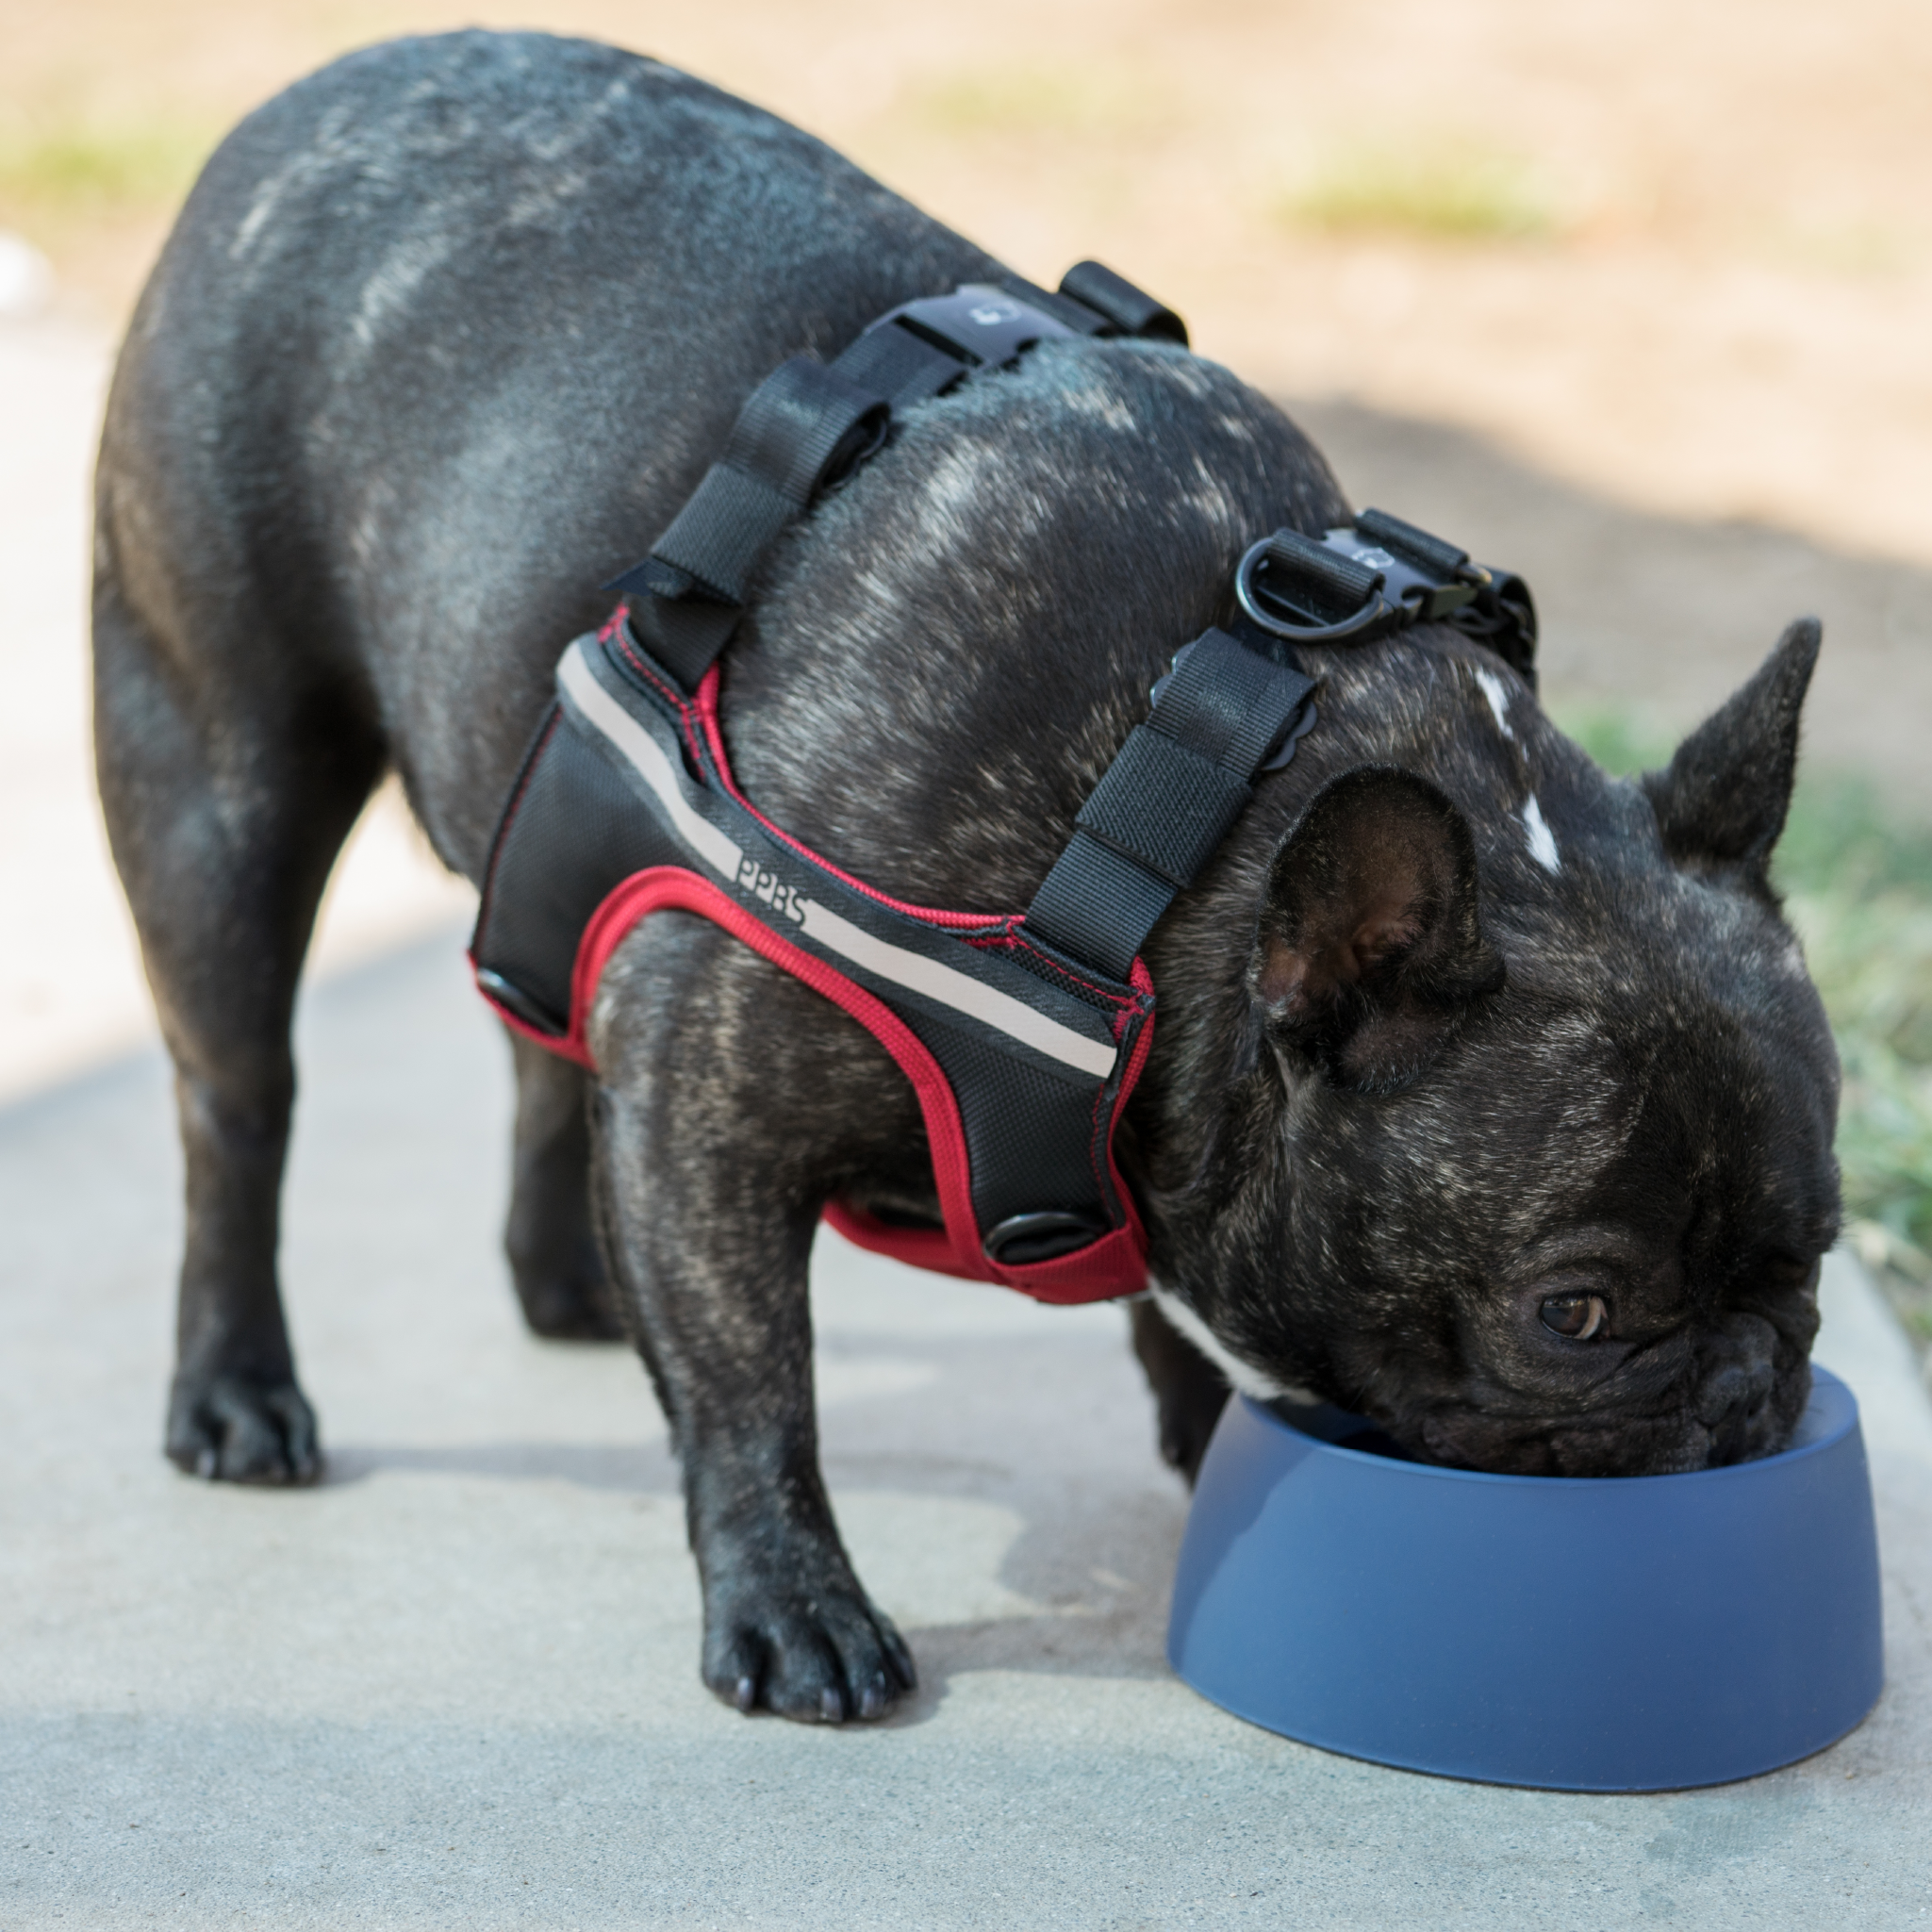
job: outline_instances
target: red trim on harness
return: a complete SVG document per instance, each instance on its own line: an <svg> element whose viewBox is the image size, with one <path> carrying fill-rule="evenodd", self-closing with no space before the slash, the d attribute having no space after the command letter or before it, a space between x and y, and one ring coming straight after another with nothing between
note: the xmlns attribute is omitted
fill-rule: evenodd
<svg viewBox="0 0 1932 1932"><path fill-rule="evenodd" d="M1018 916L969 914L919 906L898 900L847 873L798 841L757 809L737 786L722 739L718 709L720 666L713 664L702 681L692 702L723 790L774 838L855 891L896 911L935 926L948 928L981 927Z"/></svg>
<svg viewBox="0 0 1932 1932"><path fill-rule="evenodd" d="M681 867L655 867L632 874L612 889L585 926L573 967L570 1030L562 1040L537 1032L492 1000L493 1009L517 1032L594 1071L585 1030L602 974L622 937L652 912L672 907L704 916L851 1015L878 1039L911 1081L925 1121L945 1230L894 1229L841 1202L828 1203L823 1217L854 1244L930 1270L1008 1286L1046 1303L1077 1304L1140 1293L1146 1286L1146 1238L1131 1197L1113 1163L1110 1136L1107 1160L1128 1223L1071 1256L1008 1268L987 1261L980 1247L970 1193L967 1146L955 1098L943 1071L918 1038L883 1001L813 955L788 943L709 882ZM1151 1043L1152 1019L1146 1024L1123 1076L1118 1106L1126 1105ZM1145 992L1152 987L1138 961L1133 983Z"/></svg>

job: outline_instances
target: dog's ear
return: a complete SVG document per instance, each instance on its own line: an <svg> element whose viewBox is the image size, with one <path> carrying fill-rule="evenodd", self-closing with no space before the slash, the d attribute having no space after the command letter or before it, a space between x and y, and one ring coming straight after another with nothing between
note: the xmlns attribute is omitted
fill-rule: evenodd
<svg viewBox="0 0 1932 1932"><path fill-rule="evenodd" d="M1325 1071L1340 1084L1366 1091L1392 1091L1422 1071L1469 1004L1502 984L1504 964L1480 929L1476 846L1464 817L1437 788L1413 774L1389 768L1362 767L1339 776L1320 792L1274 856L1247 983L1270 1037L1284 1049Z"/></svg>
<svg viewBox="0 0 1932 1932"><path fill-rule="evenodd" d="M1794 777L1801 708L1819 652L1822 632L1818 620L1807 618L1791 624L1759 672L1679 747L1667 769L1645 774L1642 783L1654 809L1668 856L1679 867L1738 870L1760 883L1786 818Z"/></svg>

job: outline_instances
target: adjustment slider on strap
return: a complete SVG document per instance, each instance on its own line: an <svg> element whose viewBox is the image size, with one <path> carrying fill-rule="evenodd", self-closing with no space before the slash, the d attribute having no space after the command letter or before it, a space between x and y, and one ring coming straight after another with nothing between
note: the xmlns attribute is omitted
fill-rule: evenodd
<svg viewBox="0 0 1932 1932"><path fill-rule="evenodd" d="M802 355L786 361L751 393L735 424L722 459L714 464L644 561L604 586L636 598L638 623L648 647L693 689L736 624L752 574L777 537L799 518L820 488L838 480L883 437L889 418L889 400L837 368Z"/></svg>
<svg viewBox="0 0 1932 1932"><path fill-rule="evenodd" d="M1079 812L1073 838L1047 876L1025 916L1027 931L1074 958L1124 980L1141 945L1177 894L1194 882L1252 795L1252 779L1297 737L1315 684L1297 670L1274 663L1215 628L1178 653L1147 721L1135 727Z"/></svg>
<svg viewBox="0 0 1932 1932"><path fill-rule="evenodd" d="M1059 286L1059 295L1072 299L1105 319L1109 332L1138 339L1164 340L1184 348L1190 343L1185 324L1179 315L1097 260L1083 260L1067 271Z"/></svg>

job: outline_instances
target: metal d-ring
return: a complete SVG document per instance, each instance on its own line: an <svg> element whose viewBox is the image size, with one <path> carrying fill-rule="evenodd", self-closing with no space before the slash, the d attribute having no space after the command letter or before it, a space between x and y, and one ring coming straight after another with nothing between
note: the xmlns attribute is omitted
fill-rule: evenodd
<svg viewBox="0 0 1932 1932"><path fill-rule="evenodd" d="M1268 613L1261 606L1252 584L1255 570L1265 560L1273 537L1257 541L1246 552L1235 572L1235 593L1242 609L1250 619L1273 634L1300 642L1314 643L1340 641L1360 635L1374 625L1401 615L1380 595L1380 576L1361 608L1344 619L1329 625L1298 625Z"/></svg>

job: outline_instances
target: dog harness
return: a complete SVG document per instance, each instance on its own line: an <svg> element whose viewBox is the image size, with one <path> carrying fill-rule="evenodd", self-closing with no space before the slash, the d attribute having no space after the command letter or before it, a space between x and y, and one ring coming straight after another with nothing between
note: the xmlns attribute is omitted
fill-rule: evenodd
<svg viewBox="0 0 1932 1932"><path fill-rule="evenodd" d="M588 1068L587 1020L604 965L636 924L664 907L700 914L841 1007L872 1032L912 1082L925 1122L943 1225L900 1225L835 1200L824 1216L858 1245L944 1273L1004 1284L1047 1302L1078 1303L1138 1293L1146 1286L1146 1236L1114 1155L1115 1133L1151 1046L1156 991L1139 952L1148 932L1220 845L1263 771L1285 765L1315 719L1315 683L1293 662L1293 643L1357 642L1424 619L1458 622L1529 675L1536 623L1527 589L1438 539L1373 510L1318 541L1286 529L1251 546L1235 574L1240 618L1186 644L1077 817L1075 833L1025 912L991 916L903 904L848 875L769 821L735 784L718 722L719 656L736 627L758 566L778 537L884 442L894 413L1014 364L1039 341L1077 336L1188 341L1180 318L1096 262L1081 263L1052 293L1016 278L906 303L873 323L833 363L792 358L751 393L718 462L642 563L608 585L624 598L603 629L571 642L557 667L556 692L506 801L490 855L471 955L479 988L510 1027Z"/></svg>

